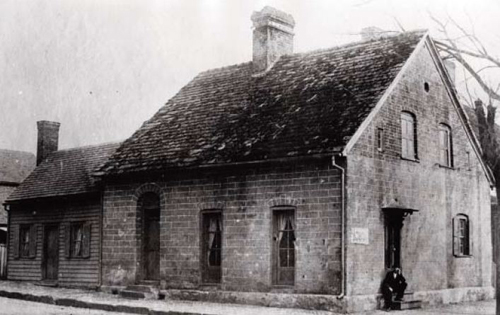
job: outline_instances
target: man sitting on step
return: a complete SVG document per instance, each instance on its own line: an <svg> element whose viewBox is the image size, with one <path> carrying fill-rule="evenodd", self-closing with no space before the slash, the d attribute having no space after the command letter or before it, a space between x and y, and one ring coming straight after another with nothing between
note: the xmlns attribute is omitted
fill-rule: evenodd
<svg viewBox="0 0 500 315"><path fill-rule="evenodd" d="M382 284L382 293L384 300L386 310L390 310L392 305L392 298L394 294L396 295L395 300L398 301L402 301L407 284L405 279L402 273L400 268L394 268L393 270L388 272Z"/></svg>

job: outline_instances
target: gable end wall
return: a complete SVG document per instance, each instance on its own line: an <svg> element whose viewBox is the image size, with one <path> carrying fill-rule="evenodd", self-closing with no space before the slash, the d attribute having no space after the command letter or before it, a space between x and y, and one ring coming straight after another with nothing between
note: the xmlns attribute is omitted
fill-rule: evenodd
<svg viewBox="0 0 500 315"><path fill-rule="evenodd" d="M420 211L405 219L402 234L402 267L409 284L409 291L424 291L468 287L491 287L490 191L488 182L470 143L456 111L451 102L441 78L437 71L427 47L423 47L411 61L401 79L377 114L357 141L348 157L347 192L347 294L351 295L372 294L379 292L381 282L385 274L384 261L384 219L381 208L397 199L399 204ZM465 258L454 258L452 250L452 218L459 213L468 214L471 224L472 256ZM401 156L401 132L400 115L402 111L408 111L416 115L417 127L418 162L403 160ZM439 167L438 132L439 123L448 124L452 130L454 169ZM352 229L360 227L369 229L369 245L353 244L349 242ZM375 137L377 128L384 128L384 148L381 153L376 149ZM424 82L429 84L429 92L424 91ZM469 168L467 151L471 162Z"/></svg>

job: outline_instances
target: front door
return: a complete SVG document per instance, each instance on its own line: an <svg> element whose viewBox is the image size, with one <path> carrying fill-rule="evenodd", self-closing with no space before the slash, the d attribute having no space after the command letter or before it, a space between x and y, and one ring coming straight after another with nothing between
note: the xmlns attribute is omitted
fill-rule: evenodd
<svg viewBox="0 0 500 315"><path fill-rule="evenodd" d="M159 264L160 260L160 209L158 204L158 207L146 208L144 210L144 244L143 248L144 266L144 280L159 280L160 272Z"/></svg>
<svg viewBox="0 0 500 315"><path fill-rule="evenodd" d="M395 268L401 268L401 236L402 222L402 218L390 216L386 216L386 236L385 256L386 268L392 269Z"/></svg>
<svg viewBox="0 0 500 315"><path fill-rule="evenodd" d="M44 233L44 238L43 273L43 280L57 280L58 278L59 249L59 229L58 225L49 225L45 226Z"/></svg>

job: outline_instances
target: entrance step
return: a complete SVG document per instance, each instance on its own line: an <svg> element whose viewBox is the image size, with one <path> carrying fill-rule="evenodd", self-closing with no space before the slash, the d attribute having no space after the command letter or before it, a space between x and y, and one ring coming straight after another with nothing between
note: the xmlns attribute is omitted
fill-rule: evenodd
<svg viewBox="0 0 500 315"><path fill-rule="evenodd" d="M397 310L401 310L420 309L422 306L422 301L420 300L414 300L412 301L397 301L393 302L393 304L392 309Z"/></svg>
<svg viewBox="0 0 500 315"><path fill-rule="evenodd" d="M153 286L147 285L129 285L131 286L127 286L124 290L120 291L120 296L130 299L158 299L159 297L159 292L158 288Z"/></svg>
<svg viewBox="0 0 500 315"><path fill-rule="evenodd" d="M405 293L404 298L402 301L393 301L392 305L392 309L397 310L399 310L420 309L422 306L422 300L419 300L414 297L413 293Z"/></svg>

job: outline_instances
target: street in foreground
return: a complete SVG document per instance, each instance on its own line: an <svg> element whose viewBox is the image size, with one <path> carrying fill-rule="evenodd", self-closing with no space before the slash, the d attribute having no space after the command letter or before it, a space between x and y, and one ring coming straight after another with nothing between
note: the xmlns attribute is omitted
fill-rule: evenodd
<svg viewBox="0 0 500 315"><path fill-rule="evenodd" d="M0 297L0 314L5 315L23 315L27 314L38 315L104 315L123 315L126 313L108 312L100 310L93 310L80 308L66 307L14 299ZM457 315L495 315L495 300L489 301L485 301L469 303L450 305L427 309L400 311L392 311L388 314L400 315L434 315L438 314ZM384 310L364 313L364 315L376 315L387 314ZM272 310L277 310L276 314L283 314L281 309L274 309L270 308L266 314L273 314ZM217 314L217 309L207 309L203 311L210 314ZM293 310L293 314L301 314L300 310ZM314 313L314 311L304 311L303 314L309 314ZM242 313L248 313L242 308ZM238 315L238 310L234 315Z"/></svg>
<svg viewBox="0 0 500 315"><path fill-rule="evenodd" d="M28 314L33 315L101 315L107 314L112 315L125 315L125 313L108 312L100 310L94 310L53 305L27 301L0 297L0 314L5 315L24 315Z"/></svg>

